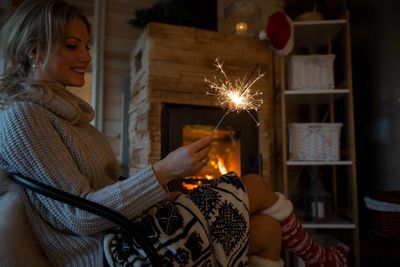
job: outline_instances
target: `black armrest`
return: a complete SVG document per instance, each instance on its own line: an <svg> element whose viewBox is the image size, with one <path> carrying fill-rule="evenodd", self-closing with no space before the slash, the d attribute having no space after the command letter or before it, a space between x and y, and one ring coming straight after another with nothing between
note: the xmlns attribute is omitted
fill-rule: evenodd
<svg viewBox="0 0 400 267"><path fill-rule="evenodd" d="M157 252L153 246L149 242L134 226L128 218L109 208L99 204L55 188L20 174L10 174L10 178L19 184L37 193L53 199L70 205L105 218L125 229L128 234L142 247L153 266L163 266Z"/></svg>

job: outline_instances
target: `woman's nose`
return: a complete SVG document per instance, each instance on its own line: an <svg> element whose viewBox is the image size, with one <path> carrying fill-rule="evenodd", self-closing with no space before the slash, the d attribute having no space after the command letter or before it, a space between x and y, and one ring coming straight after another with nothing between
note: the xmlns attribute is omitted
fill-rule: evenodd
<svg viewBox="0 0 400 267"><path fill-rule="evenodd" d="M79 59L83 62L90 62L92 58L90 53L89 51L85 49L85 50L80 53L80 57Z"/></svg>

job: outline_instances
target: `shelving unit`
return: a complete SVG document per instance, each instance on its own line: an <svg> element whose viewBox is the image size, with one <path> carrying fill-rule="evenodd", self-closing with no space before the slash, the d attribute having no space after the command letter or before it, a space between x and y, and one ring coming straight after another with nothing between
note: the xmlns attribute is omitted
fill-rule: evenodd
<svg viewBox="0 0 400 267"><path fill-rule="evenodd" d="M303 221L303 226L312 233L334 232L339 239L350 247L350 257L349 266L360 266L359 253L359 242L357 190L354 125L352 79L349 22L348 12L344 19L334 20L294 22L294 39L295 46L293 54L297 55L299 50L303 54L333 54L333 48L337 48L336 39L342 41L341 45L343 57L339 59L340 65L339 69L343 71L343 80L339 81L335 80L336 89L306 90L289 90L287 73L288 57L279 57L280 72L279 83L279 92L277 101L280 105L281 126L280 139L282 170L282 188L285 195L292 199L291 188L296 188L297 183L306 183L301 179L296 178L303 168L317 168L322 169L324 174L329 173L323 182L329 183L329 192L332 196L332 220L321 223ZM342 122L343 126L340 138L342 144L340 148L341 155L339 160L331 161L302 161L289 159L289 143L288 124L295 122L317 122L309 120L315 119L315 115L320 116L321 110L315 107L323 106L327 112L324 116L325 122ZM314 109L307 116L299 118L301 112L292 112L298 108L306 108ZM341 240L344 231L351 231L352 235L344 234L345 237L351 236L350 240ZM287 257L286 266L290 266L294 261ZM343 199L348 199L344 206Z"/></svg>

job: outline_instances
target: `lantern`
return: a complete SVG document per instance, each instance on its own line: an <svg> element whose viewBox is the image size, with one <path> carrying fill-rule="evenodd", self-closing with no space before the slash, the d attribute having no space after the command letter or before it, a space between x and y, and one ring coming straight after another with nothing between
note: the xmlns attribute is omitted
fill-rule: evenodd
<svg viewBox="0 0 400 267"><path fill-rule="evenodd" d="M308 219L312 222L325 222L331 220L331 194L324 190L322 182L319 178L312 178L309 190L304 194L306 213L306 219Z"/></svg>
<svg viewBox="0 0 400 267"><path fill-rule="evenodd" d="M224 10L224 14L226 26L229 33L234 33L238 35L249 36L257 36L258 32L260 28L260 8L256 1L252 0L235 0Z"/></svg>

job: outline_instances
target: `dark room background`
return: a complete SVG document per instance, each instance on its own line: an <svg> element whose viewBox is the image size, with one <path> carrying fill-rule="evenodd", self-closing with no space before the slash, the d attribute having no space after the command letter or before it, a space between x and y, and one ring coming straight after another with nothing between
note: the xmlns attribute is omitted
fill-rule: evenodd
<svg viewBox="0 0 400 267"><path fill-rule="evenodd" d="M356 132L357 170L359 194L360 226L361 244L361 251L364 257L368 257L368 241L369 232L368 225L368 219L363 198L379 190L400 190L400 120L399 116L400 106L400 17L400 1L394 0L377 1L373 0L348 0L348 6L350 13L350 18L352 46L354 101Z"/></svg>

